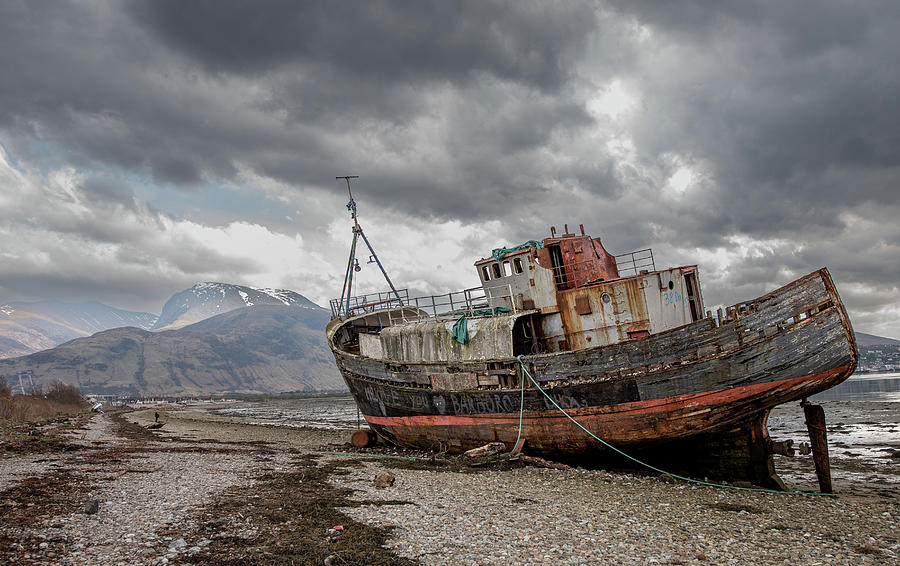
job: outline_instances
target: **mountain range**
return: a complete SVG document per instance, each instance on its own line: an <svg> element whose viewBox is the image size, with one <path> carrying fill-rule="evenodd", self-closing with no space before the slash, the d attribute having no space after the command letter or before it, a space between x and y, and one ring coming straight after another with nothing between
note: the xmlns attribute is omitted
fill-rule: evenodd
<svg viewBox="0 0 900 566"><path fill-rule="evenodd" d="M343 385L324 337L324 329L330 314L324 310L282 305L261 305L236 309L178 329L156 332L130 327L107 330L89 337L76 339L49 350L14 359L0 360L0 374L7 376L31 370L36 384L46 385L57 379L76 386L84 392L128 396L161 396L216 395L228 392L266 393L292 391L316 391L341 389Z"/></svg>
<svg viewBox="0 0 900 566"><path fill-rule="evenodd" d="M76 338L89 336L97 332L112 328L130 326L145 329L151 329L157 321L157 316L149 313L128 311L114 308L97 302L81 302L41 301L39 302L11 302L0 305L0 358L8 358L20 356L47 349Z"/></svg>
<svg viewBox="0 0 900 566"><path fill-rule="evenodd" d="M170 297L159 315L126 311L97 303L13 302L0 305L0 359L0 374L16 385L15 373L30 371L36 384L47 385L57 379L77 386L87 393L144 396L215 395L230 392L267 393L345 389L325 340L324 329L331 313L295 291L257 288L223 283L199 283ZM898 340L856 332L860 347L887 344L900 344Z"/></svg>
<svg viewBox="0 0 900 566"><path fill-rule="evenodd" d="M31 372L36 385L47 385L57 379L90 393L147 396L211 395L229 392L267 393L341 389L345 388L325 342L324 329L330 313L295 291L257 288L224 283L199 283L170 297L159 316L124 311L96 303L8 303L1 308L7 326L0 325L0 340L8 359L0 359L0 375L17 386L16 372ZM27 335L29 341L16 340Z"/></svg>

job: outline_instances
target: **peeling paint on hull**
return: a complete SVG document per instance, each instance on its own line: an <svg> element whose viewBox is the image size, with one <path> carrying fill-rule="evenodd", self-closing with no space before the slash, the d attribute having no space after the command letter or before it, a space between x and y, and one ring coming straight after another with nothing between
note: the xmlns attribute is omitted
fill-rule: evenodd
<svg viewBox="0 0 900 566"><path fill-rule="evenodd" d="M557 353L523 356L524 365L551 397L586 428L613 445L636 448L703 439L733 461L747 460L747 467L726 465L709 471L710 477L750 480L762 485L779 484L772 465L766 419L772 407L806 397L839 384L855 370L858 354L849 320L828 272L824 268L757 299L732 307L727 322L719 326L709 318L636 340ZM517 386L526 378L515 358L484 361L415 363L373 359L331 345L338 366L368 423L380 436L402 445L430 449L460 451L498 440L511 448L518 434L521 391L518 386L474 387L474 377L456 382L466 386L453 389L453 375L479 376L496 371L515 377ZM547 455L596 454L604 448L566 418L535 387L525 389L522 432L528 453ZM329 343L343 322L336 322L329 330Z"/></svg>
<svg viewBox="0 0 900 566"><path fill-rule="evenodd" d="M760 402L765 406L782 399L792 399L808 388L820 389L821 383L839 380L851 369L846 366L818 374L781 381L663 399L622 404L613 409L606 407L573 408L566 411L583 426L604 440L618 447L653 441L672 440L726 430L736 422L748 420L761 411ZM403 444L428 449L439 448L451 443L466 449L497 441L510 445L517 440L519 424L519 412L499 414L391 416L363 415L373 429ZM522 432L530 451L547 455L574 454L604 448L557 410L523 413Z"/></svg>

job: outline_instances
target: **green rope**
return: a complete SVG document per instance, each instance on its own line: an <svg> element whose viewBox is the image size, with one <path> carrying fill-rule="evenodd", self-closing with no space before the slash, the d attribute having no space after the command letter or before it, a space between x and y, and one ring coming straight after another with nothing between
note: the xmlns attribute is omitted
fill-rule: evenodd
<svg viewBox="0 0 900 566"><path fill-rule="evenodd" d="M791 495L819 495L832 496L833 494L818 492L792 491L783 491L761 488L744 487L703 481L667 472L642 461L624 452L600 438L594 434L571 416L548 395L528 371L522 359L523 354L516 357L524 372L541 393L561 412L571 421L593 438L608 448L636 463L659 473L691 483L713 487L746 491ZM524 380L523 378L522 401L520 408L519 434L521 434L522 413L524 412Z"/></svg>
<svg viewBox="0 0 900 566"><path fill-rule="evenodd" d="M517 438L514 444L512 449L509 454L512 455L518 445L521 438L522 432L522 425L524 409L524 402L525 380L523 379L519 381L521 381L520 403L520 410L518 428Z"/></svg>

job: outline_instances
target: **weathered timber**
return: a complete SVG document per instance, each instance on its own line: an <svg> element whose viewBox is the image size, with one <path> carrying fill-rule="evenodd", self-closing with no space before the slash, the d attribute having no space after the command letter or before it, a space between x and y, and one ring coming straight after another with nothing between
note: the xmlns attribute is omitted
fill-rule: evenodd
<svg viewBox="0 0 900 566"><path fill-rule="evenodd" d="M499 453L505 449L505 445L501 442L494 442L469 450L464 453L465 457L474 458L488 456Z"/></svg>
<svg viewBox="0 0 900 566"><path fill-rule="evenodd" d="M563 463L554 462L538 457L526 455L522 455L518 458L523 462L538 467L563 470L570 469L571 466Z"/></svg>
<svg viewBox="0 0 900 566"><path fill-rule="evenodd" d="M827 434L823 406L803 403L804 414L808 430L814 463L821 493L833 493L827 442Z"/></svg>
<svg viewBox="0 0 900 566"><path fill-rule="evenodd" d="M351 435L351 444L356 447L361 448L366 448L372 446L376 443L377 437L376 433L370 429L356 429Z"/></svg>

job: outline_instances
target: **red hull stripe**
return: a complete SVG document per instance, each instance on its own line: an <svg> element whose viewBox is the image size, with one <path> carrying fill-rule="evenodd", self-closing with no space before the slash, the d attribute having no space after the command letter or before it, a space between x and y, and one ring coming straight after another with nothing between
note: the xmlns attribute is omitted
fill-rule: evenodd
<svg viewBox="0 0 900 566"><path fill-rule="evenodd" d="M819 373L781 381L749 385L707 392L674 396L666 398L607 406L566 409L567 413L577 420L608 417L613 418L659 415L664 413L683 412L685 417L717 407L740 401L787 391L811 382L829 380L850 370L850 366L844 366ZM445 426L499 424L518 425L519 412L511 413L491 413L468 415L426 415L389 417L364 415L367 422L378 425L395 426ZM545 411L526 411L522 418L527 422L542 421L549 425L555 420L569 420L556 409Z"/></svg>

